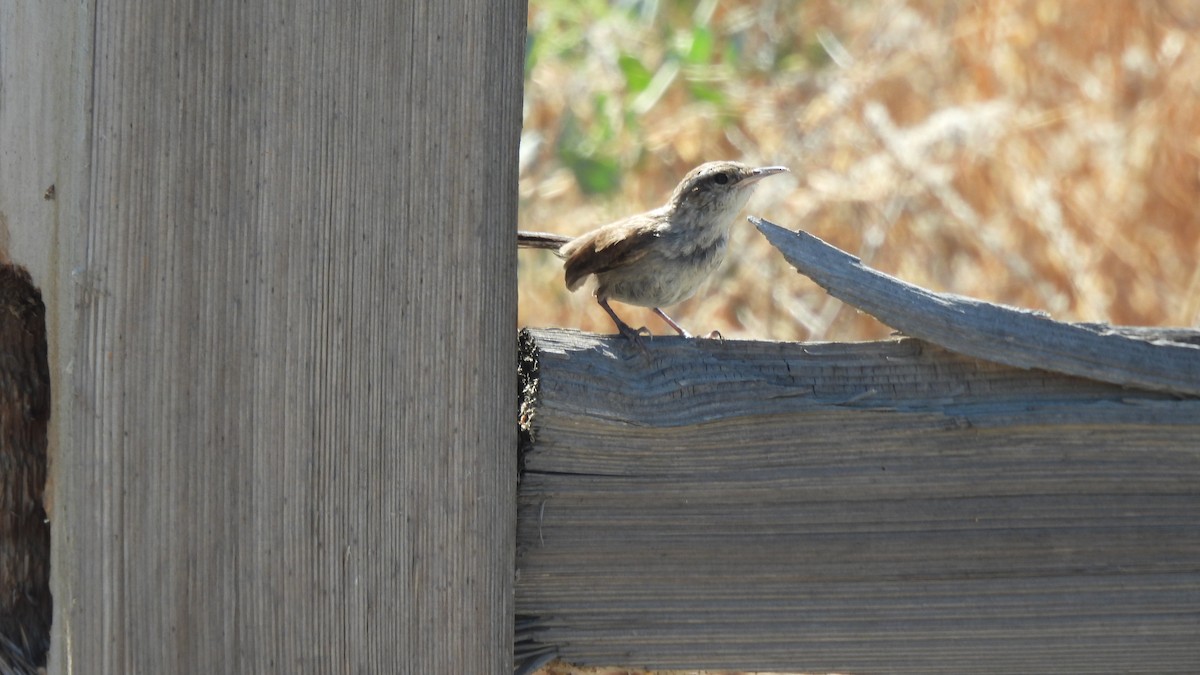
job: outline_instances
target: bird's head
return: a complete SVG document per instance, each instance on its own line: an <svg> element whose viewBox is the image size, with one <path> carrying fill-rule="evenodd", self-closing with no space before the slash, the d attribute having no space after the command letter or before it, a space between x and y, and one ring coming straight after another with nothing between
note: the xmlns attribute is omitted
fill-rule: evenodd
<svg viewBox="0 0 1200 675"><path fill-rule="evenodd" d="M668 206L675 216L704 216L730 222L745 205L753 191L753 187L762 178L789 171L786 167L774 166L754 168L739 162L729 161L714 161L700 165L688 173L674 191Z"/></svg>

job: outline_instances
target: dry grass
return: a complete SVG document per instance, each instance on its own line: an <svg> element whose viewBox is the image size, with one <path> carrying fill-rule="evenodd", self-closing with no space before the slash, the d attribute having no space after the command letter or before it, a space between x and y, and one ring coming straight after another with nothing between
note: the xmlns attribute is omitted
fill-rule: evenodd
<svg viewBox="0 0 1200 675"><path fill-rule="evenodd" d="M1193 3L1021 1L844 3L825 0L693 4L663 0L650 18L603 2L541 2L530 7L530 29L536 55L527 84L521 183L520 227L573 234L660 203L689 167L718 157L791 166L794 175L765 181L747 210L788 227L802 228L863 258L870 265L921 286L1049 312L1059 319L1150 325L1194 325L1200 317L1200 79L1200 7ZM671 313L696 333L718 329L727 337L786 340L856 340L885 336L889 329L839 304L792 270L745 221L739 222L728 263L708 287ZM557 261L545 252L521 252L520 324L612 332L611 322L585 293L566 294ZM588 196L577 179L580 157L621 177L615 193ZM631 56L667 85L639 90L623 69ZM630 323L670 332L646 310L624 307Z"/></svg>

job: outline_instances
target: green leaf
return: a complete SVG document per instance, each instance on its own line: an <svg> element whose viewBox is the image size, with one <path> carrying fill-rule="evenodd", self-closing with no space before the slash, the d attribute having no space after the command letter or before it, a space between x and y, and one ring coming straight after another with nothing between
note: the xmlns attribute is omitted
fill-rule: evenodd
<svg viewBox="0 0 1200 675"><path fill-rule="evenodd" d="M629 54L622 54L618 59L618 65L625 78L627 88L633 93L640 93L648 86L653 76L652 72L637 58Z"/></svg>
<svg viewBox="0 0 1200 675"><path fill-rule="evenodd" d="M685 60L690 64L697 65L707 64L711 61L714 47L714 37L712 31L706 27L697 27L692 31L690 48L685 56Z"/></svg>
<svg viewBox="0 0 1200 675"><path fill-rule="evenodd" d="M572 155L562 158L574 175L581 190L586 194L610 194L616 191L620 185L620 167L616 158L603 156L584 156Z"/></svg>
<svg viewBox="0 0 1200 675"><path fill-rule="evenodd" d="M728 101L726 93L720 89L701 82L693 81L688 82L688 89L693 98L720 106L724 106Z"/></svg>

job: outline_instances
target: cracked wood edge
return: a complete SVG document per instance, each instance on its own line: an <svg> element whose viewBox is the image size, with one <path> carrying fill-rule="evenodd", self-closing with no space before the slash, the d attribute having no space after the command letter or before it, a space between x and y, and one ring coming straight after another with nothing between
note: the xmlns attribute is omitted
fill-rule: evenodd
<svg viewBox="0 0 1200 675"><path fill-rule="evenodd" d="M1100 324L1074 324L1055 321L1043 313L998 305L962 296L933 292L872 269L853 256L809 234L792 231L752 215L749 219L791 265L836 297L904 333L971 357L1021 368L1040 369L1126 386L1190 395L1200 395L1200 347L1185 340L1199 334L1165 330L1145 340L1145 332Z"/></svg>

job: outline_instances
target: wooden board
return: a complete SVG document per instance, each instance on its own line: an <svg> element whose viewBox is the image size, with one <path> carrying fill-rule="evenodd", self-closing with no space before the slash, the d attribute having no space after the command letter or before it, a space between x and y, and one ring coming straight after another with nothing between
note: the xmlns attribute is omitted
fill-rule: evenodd
<svg viewBox="0 0 1200 675"><path fill-rule="evenodd" d="M517 611L535 626L525 634L572 662L662 668L720 668L798 672L912 673L1081 672L1188 672L1200 659L1200 401L971 359L914 339L858 344L796 344L655 338L647 355L622 340L562 331L530 331L524 342L526 451L519 497Z"/></svg>
<svg viewBox="0 0 1200 675"><path fill-rule="evenodd" d="M1037 368L1123 385L1200 396L1200 341L1195 332L1181 338L1182 331L1127 330L1103 324L1071 324L1056 321L1042 313L1002 306L961 296L931 292L862 265L860 260L804 232L793 232L757 217L749 218L794 267L827 290L833 296L869 314L896 330L972 357L1022 368Z"/></svg>

